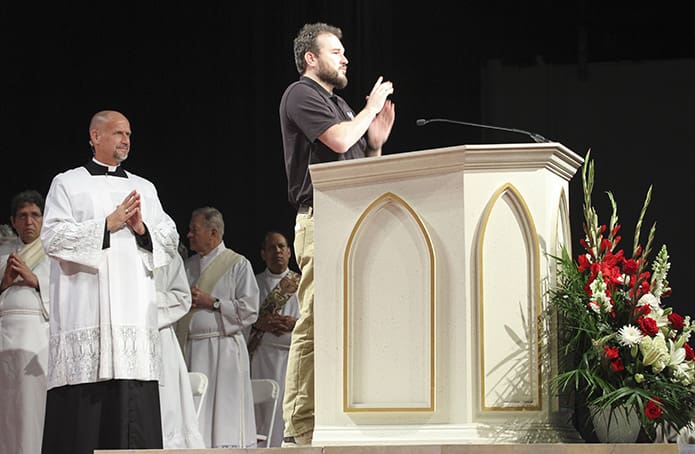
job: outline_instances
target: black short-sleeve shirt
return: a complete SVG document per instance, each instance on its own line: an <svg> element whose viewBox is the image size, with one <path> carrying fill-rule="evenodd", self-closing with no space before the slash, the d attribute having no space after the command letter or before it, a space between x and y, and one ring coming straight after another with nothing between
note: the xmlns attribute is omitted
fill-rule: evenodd
<svg viewBox="0 0 695 454"><path fill-rule="evenodd" d="M312 164L326 162L362 158L366 156L367 142L364 136L345 153L335 153L317 138L330 127L343 121L354 119L355 114L346 102L339 96L330 94L320 84L303 75L299 80L291 84L285 91L281 100L279 112L284 152L285 166L288 183L288 200L296 208L300 205L313 206L313 187L308 167Z"/></svg>

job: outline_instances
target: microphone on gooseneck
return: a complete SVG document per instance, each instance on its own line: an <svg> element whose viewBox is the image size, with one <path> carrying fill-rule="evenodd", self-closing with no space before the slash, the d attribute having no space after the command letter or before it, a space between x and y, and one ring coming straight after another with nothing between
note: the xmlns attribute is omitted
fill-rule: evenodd
<svg viewBox="0 0 695 454"><path fill-rule="evenodd" d="M440 118L436 118L432 119L416 119L416 126L424 126L430 123L446 123L457 124L475 127L491 129L523 134L528 136L537 143L546 143L551 141L549 140L539 134L515 128L508 128L474 123Z"/></svg>

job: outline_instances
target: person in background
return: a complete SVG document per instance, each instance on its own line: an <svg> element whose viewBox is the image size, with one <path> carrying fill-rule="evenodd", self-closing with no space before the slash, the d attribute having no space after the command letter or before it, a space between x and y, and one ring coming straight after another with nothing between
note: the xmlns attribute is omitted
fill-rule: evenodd
<svg viewBox="0 0 695 454"><path fill-rule="evenodd" d="M53 178L47 196L40 238L47 255L51 256L48 385L42 454L91 454L98 449L162 449L162 434L158 382L160 376L161 350L153 269L166 265L176 256L179 239L175 223L164 211L155 186L149 181L123 169L121 163L130 155L131 131L129 120L119 112L109 110L96 113L90 121L89 134L93 155L84 165L60 173Z"/></svg>
<svg viewBox="0 0 695 454"><path fill-rule="evenodd" d="M285 427L284 447L311 445L314 426L314 332L313 328L314 282L314 221L313 188L308 165L325 162L381 156L383 144L387 141L395 120L395 106L387 97L395 92L392 82L377 78L362 110L357 113L333 90L345 88L348 82L347 71L348 60L341 42L342 32L339 28L323 23L305 24L294 39L294 61L301 78L288 86L281 99L279 113L288 186L288 201L297 210L295 230L294 249L301 274L298 292L301 317L294 328L289 355L283 408Z"/></svg>
<svg viewBox="0 0 695 454"><path fill-rule="evenodd" d="M282 403L284 392L287 363L292 330L299 316L298 300L296 296L300 275L289 268L289 261L292 254L286 238L281 232L269 231L265 233L261 246L260 255L267 268L256 276L260 292L260 305L258 321L252 326L249 337L249 353L251 357L251 379L272 379L278 382L280 389L273 427L273 431L265 447L281 447L284 425L282 413ZM256 422L259 432L263 433L267 431L272 409L272 405L255 405Z"/></svg>
<svg viewBox="0 0 695 454"><path fill-rule="evenodd" d="M17 242L12 242L13 248L0 256L0 453L40 454L41 450L41 435L43 431L47 381L46 376L48 357L49 310L48 303L50 262L43 249L39 237L43 219L44 197L35 190L25 190L15 195L11 201L10 218L12 226L17 233Z"/></svg>
<svg viewBox="0 0 695 454"><path fill-rule="evenodd" d="M244 333L257 319L259 291L250 262L243 256L226 247L223 240L224 230L224 220L221 212L214 207L202 207L193 211L190 219L188 237L191 249L196 253L186 260L186 269L192 297L192 311L178 323L179 341L185 346L184 353L189 371L204 373L208 378L208 390L205 396L200 415L200 428L206 447L213 448L231 447L242 448L257 447L256 431L252 390L250 376L248 351Z"/></svg>
<svg viewBox="0 0 695 454"><path fill-rule="evenodd" d="M157 292L158 316L163 358L162 375L159 384L163 442L164 449L189 449L205 447L199 428L187 367L174 329L176 322L189 312L191 305L191 295L183 262L188 256L187 248L180 242L179 253L167 266L154 269L155 284Z"/></svg>

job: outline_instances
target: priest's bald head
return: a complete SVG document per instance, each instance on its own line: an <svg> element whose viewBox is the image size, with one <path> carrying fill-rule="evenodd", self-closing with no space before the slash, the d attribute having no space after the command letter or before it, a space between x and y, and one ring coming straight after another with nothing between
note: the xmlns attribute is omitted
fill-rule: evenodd
<svg viewBox="0 0 695 454"><path fill-rule="evenodd" d="M96 113L91 119L89 128L90 144L93 150L94 156L98 161L108 165L118 165L127 158L130 150L130 141L131 131L129 121L124 115L119 112L111 110L105 110Z"/></svg>

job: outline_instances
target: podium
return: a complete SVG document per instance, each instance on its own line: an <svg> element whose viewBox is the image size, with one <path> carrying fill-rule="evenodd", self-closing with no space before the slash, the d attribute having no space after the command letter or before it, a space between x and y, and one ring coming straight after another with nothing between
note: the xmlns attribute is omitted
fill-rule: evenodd
<svg viewBox="0 0 695 454"><path fill-rule="evenodd" d="M571 248L568 183L584 160L560 143L526 144L466 145L309 166L314 187L315 236L315 415L314 446L344 445L550 443L582 441L569 422L569 415L551 392L548 385L556 364L556 348L551 341L554 325L547 313L548 290L555 280L554 259L563 246Z"/></svg>

